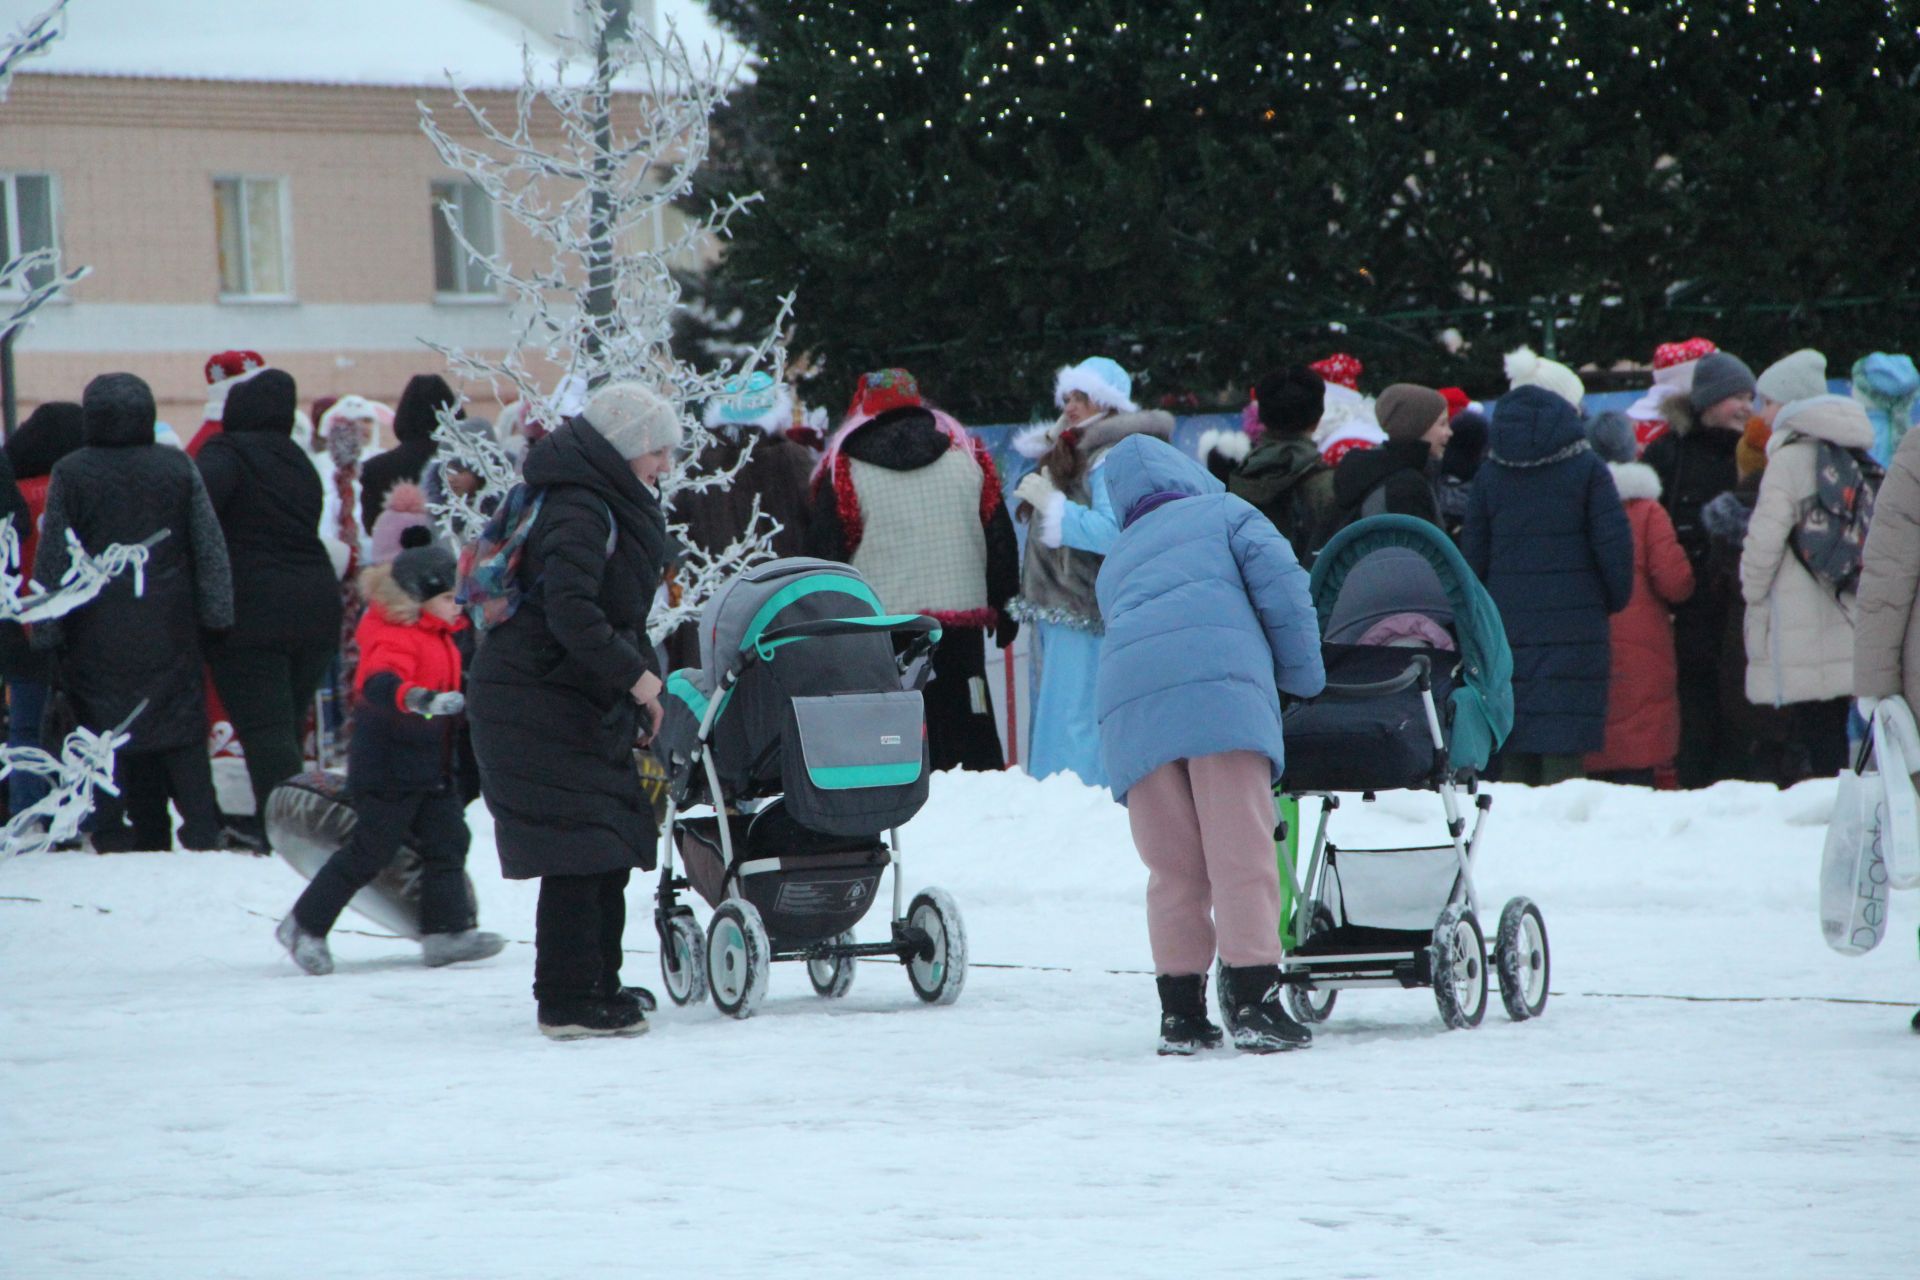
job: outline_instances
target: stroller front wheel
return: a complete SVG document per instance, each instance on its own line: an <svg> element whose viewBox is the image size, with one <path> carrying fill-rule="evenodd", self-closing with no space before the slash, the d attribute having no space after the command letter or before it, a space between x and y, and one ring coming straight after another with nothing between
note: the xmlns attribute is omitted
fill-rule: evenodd
<svg viewBox="0 0 1920 1280"><path fill-rule="evenodd" d="M828 998L837 998L845 996L853 983L856 961L851 955L808 959L806 966L809 979L816 994ZM857 940L853 930L848 930L826 941L831 945L852 946Z"/></svg>
<svg viewBox="0 0 1920 1280"><path fill-rule="evenodd" d="M1430 964L1436 1001L1444 1023L1451 1029L1478 1027L1485 1014L1489 988L1483 932L1473 912L1463 903L1456 903L1446 908L1435 927L1430 955Z"/></svg>
<svg viewBox="0 0 1920 1280"><path fill-rule="evenodd" d="M707 949L704 935L691 915L675 915L662 932L661 969L666 992L673 1003L682 1007L705 1000L708 994Z"/></svg>
<svg viewBox="0 0 1920 1280"><path fill-rule="evenodd" d="M949 1005L957 1000L965 984L967 973L967 951L965 930L957 905L943 889L929 888L914 896L907 913L906 925L924 934L928 942L907 958L908 975L915 994L927 1004Z"/></svg>
<svg viewBox="0 0 1920 1280"><path fill-rule="evenodd" d="M752 904L740 898L730 898L717 909L708 929L706 953L708 983L715 1006L723 1013L738 1020L752 1016L766 994L771 966L771 945L760 914Z"/></svg>

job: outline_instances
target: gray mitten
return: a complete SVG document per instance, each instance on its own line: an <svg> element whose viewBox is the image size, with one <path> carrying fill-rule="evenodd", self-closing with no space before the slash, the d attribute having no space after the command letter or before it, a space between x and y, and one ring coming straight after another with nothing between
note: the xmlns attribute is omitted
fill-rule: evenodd
<svg viewBox="0 0 1920 1280"><path fill-rule="evenodd" d="M427 717L458 715L464 710L465 702L464 696L458 692L435 693L423 688L414 688L405 696L404 703L409 712Z"/></svg>

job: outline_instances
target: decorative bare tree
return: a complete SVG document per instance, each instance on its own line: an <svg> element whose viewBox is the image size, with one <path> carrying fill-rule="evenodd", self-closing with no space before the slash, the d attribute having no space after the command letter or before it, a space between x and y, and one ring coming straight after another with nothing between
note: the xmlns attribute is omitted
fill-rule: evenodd
<svg viewBox="0 0 1920 1280"><path fill-rule="evenodd" d="M0 831L0 856L41 852L78 834L81 822L91 813L96 790L119 794L113 775L115 753L130 740L126 725L101 734L79 726L68 736L58 757L38 748L0 747L0 783L17 771L47 779L52 788L44 798L12 816Z"/></svg>
<svg viewBox="0 0 1920 1280"><path fill-rule="evenodd" d="M58 249L45 248L27 252L0 264L0 295L12 299L10 307L0 314L0 341L10 337L35 311L90 272L84 266L63 274L60 269ZM62 20L68 0L56 0L49 8L0 39L0 101L4 101L13 75L21 62L43 53L63 33Z"/></svg>
<svg viewBox="0 0 1920 1280"><path fill-rule="evenodd" d="M686 441L683 459L661 482L662 497L729 486L747 459L725 470L702 470L699 460L711 438L700 418L706 402L727 395L729 383L763 366L782 377L786 355L780 340L794 301L788 294L763 340L708 371L674 358L673 322L685 305L671 265L711 246L759 196L737 196L716 204L669 240L659 234L669 207L692 195L692 177L708 156L710 119L739 68L714 50L694 55L671 27L663 38L629 26L627 5L616 0L580 0L581 34L560 33L561 56L542 72L529 49L511 123L496 122L458 83L453 84L463 136L458 136L421 103L422 126L443 159L535 238L546 260L523 268L471 241L451 204L441 208L459 249L484 265L516 302L513 344L498 361L434 343L457 375L518 396L526 414L550 423L566 417L571 387L634 379L654 388L680 410ZM711 555L692 549L679 570L680 599L650 619L656 641L690 618L722 583L747 566L769 556L777 523L761 515L756 502L749 531L731 546ZM494 487L511 483L512 469L499 446L461 433L444 420L436 437L451 456ZM448 501L437 514L455 539L469 537L482 517L478 496ZM672 526L677 541L692 548L683 526Z"/></svg>

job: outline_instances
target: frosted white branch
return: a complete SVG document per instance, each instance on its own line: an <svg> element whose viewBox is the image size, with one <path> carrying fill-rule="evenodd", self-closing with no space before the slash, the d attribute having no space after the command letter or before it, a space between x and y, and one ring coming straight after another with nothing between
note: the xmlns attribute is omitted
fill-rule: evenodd
<svg viewBox="0 0 1920 1280"><path fill-rule="evenodd" d="M0 39L0 101L4 101L13 75L21 62L44 53L63 33L63 12L69 0L56 0L51 6Z"/></svg>
<svg viewBox="0 0 1920 1280"><path fill-rule="evenodd" d="M512 345L499 358L432 343L461 380L486 385L498 400L521 400L525 415L556 425L575 409L564 387L632 380L651 386L678 408L685 452L660 485L662 498L731 486L745 461L719 471L702 465L713 438L701 422L707 402L730 394L730 384L760 369L783 379L793 295L782 298L776 319L759 343L742 342L710 371L681 362L672 351L675 321L687 311L675 267L727 236L732 220L749 212L759 195L725 197L672 235L662 225L669 209L683 209L710 149L710 118L738 73L738 60L708 49L695 58L675 30L603 41L610 19L600 0L582 0L584 37L558 32L559 57L546 67L523 49L523 80L510 109L492 112L450 76L453 104L446 124L423 102L419 107L422 128L445 163L472 184L540 248L530 263L471 241L451 205L440 211L459 251L481 266L513 303ZM756 506L745 536L713 555L693 548L679 575L680 601L651 622L656 637L695 615L718 584L770 555L775 525ZM457 457L486 482L478 495L437 505L433 513L449 536L464 543L480 528L482 499L514 480L483 443L441 426L443 456ZM684 528L673 527L674 536L691 547Z"/></svg>
<svg viewBox="0 0 1920 1280"><path fill-rule="evenodd" d="M488 499L505 494L519 480L512 458L491 433L477 433L461 428L451 407L442 407L433 436L438 446L435 460L440 472L445 501L429 502L428 509L444 539L462 548L480 534L488 520ZM462 469L478 478L481 484L471 496L457 493L447 475L449 466Z"/></svg>
<svg viewBox="0 0 1920 1280"><path fill-rule="evenodd" d="M20 566L21 539L11 517L0 522L0 621L29 624L60 617L94 600L113 578L127 571L133 572L135 596L144 595L144 571L152 545L168 535L164 530L140 545L112 544L97 557L89 555L73 530L67 530L68 566L59 583L50 588L30 579L31 566Z"/></svg>
<svg viewBox="0 0 1920 1280"><path fill-rule="evenodd" d="M99 734L81 726L68 735L58 758L39 748L0 747L0 782L17 772L45 778L53 785L48 795L10 818L3 829L4 841L0 849L6 856L43 851L78 834L82 822L93 810L96 791L119 795L113 776L115 753L131 739L125 723L118 729Z"/></svg>

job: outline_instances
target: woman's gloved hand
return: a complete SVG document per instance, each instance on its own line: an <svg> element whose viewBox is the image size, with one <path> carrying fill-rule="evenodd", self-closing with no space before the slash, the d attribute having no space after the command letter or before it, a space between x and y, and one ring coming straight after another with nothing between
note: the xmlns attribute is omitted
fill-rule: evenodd
<svg viewBox="0 0 1920 1280"><path fill-rule="evenodd" d="M1019 481L1014 490L1014 497L1037 510L1044 510L1050 497L1059 491L1042 470L1036 469L1028 474Z"/></svg>

